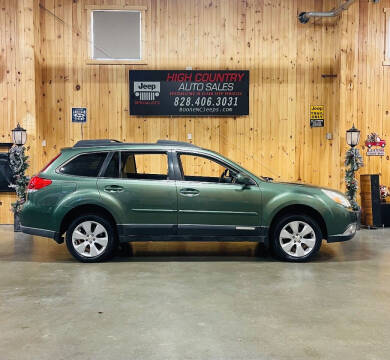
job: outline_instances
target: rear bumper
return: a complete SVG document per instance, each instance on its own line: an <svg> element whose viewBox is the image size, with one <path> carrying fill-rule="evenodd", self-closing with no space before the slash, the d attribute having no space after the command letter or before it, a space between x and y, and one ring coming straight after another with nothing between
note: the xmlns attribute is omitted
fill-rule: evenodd
<svg viewBox="0 0 390 360"><path fill-rule="evenodd" d="M44 237L50 238L55 240L59 244L63 242L63 238L61 238L60 234L57 232L49 230L30 227L29 227L21 225L21 228L22 232L27 234Z"/></svg>
<svg viewBox="0 0 390 360"><path fill-rule="evenodd" d="M356 232L357 224L355 223L350 223L344 233L335 235L329 235L327 241L327 242L331 243L336 242L340 242L347 241L351 239L355 236Z"/></svg>

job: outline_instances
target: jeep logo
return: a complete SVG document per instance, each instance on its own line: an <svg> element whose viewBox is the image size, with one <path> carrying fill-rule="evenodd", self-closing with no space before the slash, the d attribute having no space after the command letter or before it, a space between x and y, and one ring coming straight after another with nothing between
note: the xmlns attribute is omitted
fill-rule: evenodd
<svg viewBox="0 0 390 360"><path fill-rule="evenodd" d="M147 89L148 90L152 90L152 92L155 88L156 90L156 86L157 85L153 84L140 83L138 87L139 90Z"/></svg>
<svg viewBox="0 0 390 360"><path fill-rule="evenodd" d="M153 100L160 95L160 82L151 82L144 81L140 82L134 82L134 92L135 96L140 98L140 100Z"/></svg>

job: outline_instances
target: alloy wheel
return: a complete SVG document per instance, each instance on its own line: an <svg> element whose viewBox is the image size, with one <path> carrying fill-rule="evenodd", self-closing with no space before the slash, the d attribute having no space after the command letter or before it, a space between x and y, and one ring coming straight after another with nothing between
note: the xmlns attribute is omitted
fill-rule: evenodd
<svg viewBox="0 0 390 360"><path fill-rule="evenodd" d="M96 257L103 253L106 250L108 242L108 233L105 227L99 223L95 221L84 221L75 227L72 234L72 244L75 250L82 256L91 258Z"/></svg>
<svg viewBox="0 0 390 360"><path fill-rule="evenodd" d="M280 245L283 251L289 255L297 258L305 256L312 252L315 246L316 242L316 237L314 229L307 223L303 221L291 221L285 225L282 229L280 233L279 240Z"/></svg>

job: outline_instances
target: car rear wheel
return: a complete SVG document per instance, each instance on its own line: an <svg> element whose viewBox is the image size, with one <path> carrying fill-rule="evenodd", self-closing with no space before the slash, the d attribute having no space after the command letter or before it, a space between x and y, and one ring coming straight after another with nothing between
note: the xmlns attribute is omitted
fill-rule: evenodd
<svg viewBox="0 0 390 360"><path fill-rule="evenodd" d="M116 242L116 236L113 225L106 218L93 214L88 215L83 215L76 218L69 227L66 234L66 244L69 251L77 260L84 262L99 262L107 259L114 253Z"/></svg>
<svg viewBox="0 0 390 360"><path fill-rule="evenodd" d="M288 215L283 217L277 222L272 235L272 246L274 254L279 258L283 260L295 262L302 262L310 259L319 251L322 241L322 234L321 229L317 222L312 218L306 215Z"/></svg>

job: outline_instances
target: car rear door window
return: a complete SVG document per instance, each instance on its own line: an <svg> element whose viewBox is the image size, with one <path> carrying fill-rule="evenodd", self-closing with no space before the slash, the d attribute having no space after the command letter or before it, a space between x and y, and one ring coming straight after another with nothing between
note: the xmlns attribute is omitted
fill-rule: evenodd
<svg viewBox="0 0 390 360"><path fill-rule="evenodd" d="M168 158L166 153L151 153L129 152L121 152L121 178L136 179L159 180L166 180L168 177Z"/></svg>
<svg viewBox="0 0 390 360"><path fill-rule="evenodd" d="M92 177L97 177L104 161L107 155L107 152L102 152L98 153L90 153L82 154L76 157L70 161L61 166L59 170L60 173L70 175Z"/></svg>

